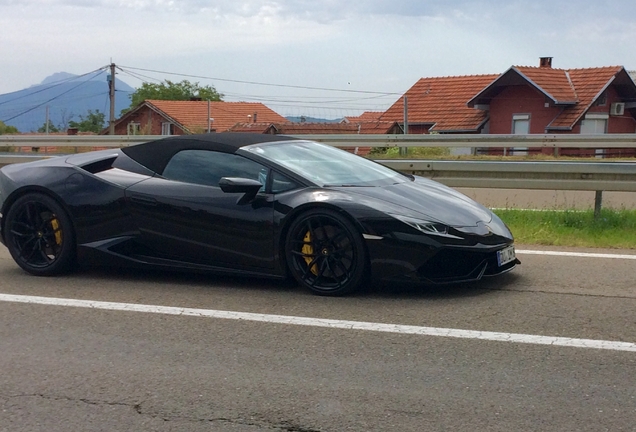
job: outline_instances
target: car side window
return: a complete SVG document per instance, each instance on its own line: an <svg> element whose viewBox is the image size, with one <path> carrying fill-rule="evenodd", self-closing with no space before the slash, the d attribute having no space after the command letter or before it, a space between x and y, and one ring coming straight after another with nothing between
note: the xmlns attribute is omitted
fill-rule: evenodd
<svg viewBox="0 0 636 432"><path fill-rule="evenodd" d="M239 155L205 150L184 150L175 154L170 160L163 171L162 176L167 179L196 184L218 187L219 181L222 177L237 177L258 180L264 187L267 178L268 168L258 163Z"/></svg>
<svg viewBox="0 0 636 432"><path fill-rule="evenodd" d="M277 172L272 171L272 182L271 189L272 193L280 193L300 187L297 183L286 176Z"/></svg>

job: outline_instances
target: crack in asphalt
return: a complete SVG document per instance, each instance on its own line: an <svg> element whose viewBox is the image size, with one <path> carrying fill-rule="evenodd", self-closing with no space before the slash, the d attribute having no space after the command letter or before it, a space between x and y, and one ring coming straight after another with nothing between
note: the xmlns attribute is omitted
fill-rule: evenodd
<svg viewBox="0 0 636 432"><path fill-rule="evenodd" d="M173 415L169 415L159 412L145 412L142 408L142 403L136 403L116 402L83 398L74 398L66 396L58 396L42 394L17 394L15 395L0 395L0 400L4 401L3 405L12 399L25 398L40 398L55 401L80 402L88 405L103 406L118 406L130 408L137 414L164 421L165 422L176 421L210 423L224 423L251 426L262 428L277 429L286 432L322 432L318 429L303 427L288 421L284 421L274 422L265 420L259 421L250 421L243 418L227 418L223 417L209 418L201 418Z"/></svg>
<svg viewBox="0 0 636 432"><path fill-rule="evenodd" d="M610 295L602 294L582 293L568 292L552 291L536 289L530 289L524 290L505 288L481 288L482 290L487 291L497 291L517 293L534 293L547 294L569 296L587 297L609 299L621 299L636 300L636 297L632 296L624 295Z"/></svg>
<svg viewBox="0 0 636 432"><path fill-rule="evenodd" d="M110 406L122 406L131 408L139 414L142 414L141 409L141 404L134 404L122 402L114 402L98 400L93 400L85 398L74 398L66 396L57 396L42 394L19 394L15 395L0 395L0 397L7 401L11 399L21 398L36 397L49 400L59 401L80 402L86 404L99 406L103 405Z"/></svg>

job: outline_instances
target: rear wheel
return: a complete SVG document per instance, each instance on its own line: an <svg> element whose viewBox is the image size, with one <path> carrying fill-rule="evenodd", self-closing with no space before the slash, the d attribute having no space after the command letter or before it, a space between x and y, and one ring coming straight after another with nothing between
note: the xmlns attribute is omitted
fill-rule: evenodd
<svg viewBox="0 0 636 432"><path fill-rule="evenodd" d="M364 278L366 265L366 251L360 234L348 220L334 211L326 209L315 209L302 214L292 222L286 238L286 256L290 272L299 283L311 290L314 294L333 296L344 295L358 289Z"/></svg>
<svg viewBox="0 0 636 432"><path fill-rule="evenodd" d="M70 220L63 208L53 199L46 195L38 193L30 193L19 198L10 208L6 216L5 229L5 236L6 244L13 258L19 266L31 274L44 276L59 274L69 270L75 259L75 250L74 237Z"/></svg>

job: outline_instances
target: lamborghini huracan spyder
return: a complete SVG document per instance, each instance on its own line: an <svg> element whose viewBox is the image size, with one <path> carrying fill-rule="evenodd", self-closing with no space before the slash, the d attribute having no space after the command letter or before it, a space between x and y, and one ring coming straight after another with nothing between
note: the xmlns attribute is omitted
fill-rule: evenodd
<svg viewBox="0 0 636 432"><path fill-rule="evenodd" d="M0 170L1 238L18 265L33 275L54 275L70 270L77 262L216 272L283 278L289 275L318 295L343 295L356 289L367 280L412 281L432 284L471 281L509 271L517 265L511 232L495 214L467 197L437 182L397 172L380 164L326 145L282 136L232 133L214 133L165 138L125 148L57 157L29 163L9 165Z"/></svg>

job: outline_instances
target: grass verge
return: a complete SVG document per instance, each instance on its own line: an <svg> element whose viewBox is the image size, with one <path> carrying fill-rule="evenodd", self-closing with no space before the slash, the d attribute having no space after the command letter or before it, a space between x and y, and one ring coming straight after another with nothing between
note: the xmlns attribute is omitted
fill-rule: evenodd
<svg viewBox="0 0 636 432"><path fill-rule="evenodd" d="M508 225L514 236L516 243L525 244L602 248L636 249L636 210L615 210L603 209L599 218L595 219L593 210L585 211L568 210L564 211L549 210L545 211L538 211L511 209L493 211Z"/></svg>

